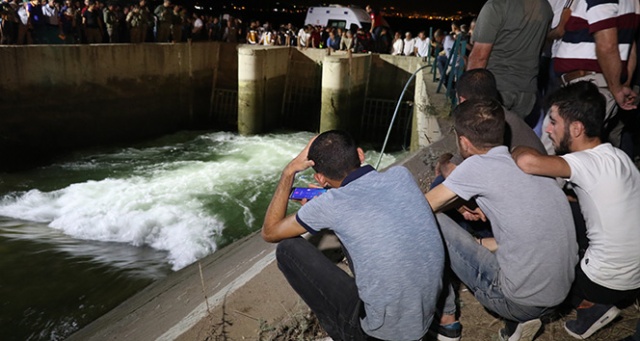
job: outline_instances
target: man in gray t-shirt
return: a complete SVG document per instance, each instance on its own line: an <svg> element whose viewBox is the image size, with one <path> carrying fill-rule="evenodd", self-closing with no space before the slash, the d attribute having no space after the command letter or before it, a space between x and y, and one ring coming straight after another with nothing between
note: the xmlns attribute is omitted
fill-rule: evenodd
<svg viewBox="0 0 640 341"><path fill-rule="evenodd" d="M279 267L293 288L315 313L323 327L334 340L365 340L373 338L385 340L418 340L424 336L432 321L441 287L444 264L444 249L435 218L424 196L409 171L403 167L394 167L384 172L378 173L370 166L360 166L365 156L348 134L338 131L330 131L317 136L285 169L265 217L261 236L268 242L279 242L276 253ZM322 186L331 188L325 193L305 203L296 215L285 216L288 196L295 173L311 166L316 170L315 179ZM306 240L296 237L306 232L314 234L325 229L333 230L347 251L355 278L351 277L332 263Z"/></svg>
<svg viewBox="0 0 640 341"><path fill-rule="evenodd" d="M547 0L488 0L479 14L473 36L474 45L468 61L468 69L485 68L494 73L505 107L523 118L530 114L534 106L536 99L538 66L542 47L545 41L553 14L552 10Z"/></svg>
<svg viewBox="0 0 640 341"><path fill-rule="evenodd" d="M516 340L533 336L541 326L539 318L564 300L570 289L574 276L574 267L577 261L577 246L571 211L565 196L553 179L528 175L521 171L514 162L506 146L502 145L504 126L504 110L497 101L479 100L466 100L453 111L455 129L461 154L465 159L442 184L429 191L426 196L435 213L461 199L468 201L474 198L479 208L474 210L467 209L467 216L490 220L495 239L491 241L491 251L481 245L455 222L443 214L437 215L450 259L451 268L484 307L503 317L506 321L506 327L500 331L501 339ZM449 322L444 315L440 324ZM455 299L451 294L447 301Z"/></svg>

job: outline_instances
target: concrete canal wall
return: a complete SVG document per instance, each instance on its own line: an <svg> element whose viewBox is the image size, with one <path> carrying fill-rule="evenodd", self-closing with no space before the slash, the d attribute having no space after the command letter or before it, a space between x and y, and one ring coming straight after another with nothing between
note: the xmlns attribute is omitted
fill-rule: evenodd
<svg viewBox="0 0 640 341"><path fill-rule="evenodd" d="M194 44L139 44L44 46L0 46L0 151L11 153L47 152L53 150L106 143L124 142L186 128L203 126L210 112L212 86L235 89L237 85L237 53L235 44L198 43Z"/></svg>
<svg viewBox="0 0 640 341"><path fill-rule="evenodd" d="M358 139L381 144L400 94L411 74L425 64L421 58L371 54L349 54L324 50L253 46L211 42L188 44L139 44L46 46L0 46L0 151L6 160L46 156L56 151L101 144L120 143L151 137L183 129L205 129L236 130L243 134L258 134L280 129L319 131L339 128L350 130ZM438 96L425 85L430 77L421 74L410 84L401 104L401 109L392 134L392 143L410 145L413 150L437 140L441 134L434 115L445 113L434 110L433 99Z"/></svg>

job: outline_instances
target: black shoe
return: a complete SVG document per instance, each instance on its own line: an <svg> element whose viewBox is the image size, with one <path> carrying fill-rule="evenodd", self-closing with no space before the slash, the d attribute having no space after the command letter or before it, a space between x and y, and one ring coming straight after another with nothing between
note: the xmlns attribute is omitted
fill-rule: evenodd
<svg viewBox="0 0 640 341"><path fill-rule="evenodd" d="M577 309L577 319L566 321L564 327L568 334L577 339L585 339L589 337L597 331L611 322L620 314L620 310L616 307L612 305L594 304L592 307L588 308Z"/></svg>
<svg viewBox="0 0 640 341"><path fill-rule="evenodd" d="M457 321L451 324L443 325L437 325L437 328L433 323L427 334L427 337L423 338L423 340L451 341L460 341L461 337L461 332L462 328L461 323Z"/></svg>
<svg viewBox="0 0 640 341"><path fill-rule="evenodd" d="M437 341L459 341L461 338L461 332L462 328L461 323L457 321L451 324L443 325L439 325L438 330Z"/></svg>

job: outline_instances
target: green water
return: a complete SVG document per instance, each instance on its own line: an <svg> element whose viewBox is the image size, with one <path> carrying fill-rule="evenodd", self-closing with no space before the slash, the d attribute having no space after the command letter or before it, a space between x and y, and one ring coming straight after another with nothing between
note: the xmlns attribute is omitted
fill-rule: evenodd
<svg viewBox="0 0 640 341"><path fill-rule="evenodd" d="M0 340L61 340L153 282L260 228L261 221L282 169L305 145L312 133L287 133L248 137L222 132L183 132L127 147L86 150L64 158L52 165L18 173L0 174ZM312 181L311 172L299 176L298 182L303 185ZM373 164L379 154L368 152L367 157ZM396 158L386 155L382 164L390 164Z"/></svg>

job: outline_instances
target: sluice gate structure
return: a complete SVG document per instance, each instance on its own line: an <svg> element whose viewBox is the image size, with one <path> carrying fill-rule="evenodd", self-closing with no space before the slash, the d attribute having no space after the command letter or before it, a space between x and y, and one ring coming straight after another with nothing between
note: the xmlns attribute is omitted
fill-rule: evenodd
<svg viewBox="0 0 640 341"><path fill-rule="evenodd" d="M129 142L186 129L210 129L236 131L242 134L259 134L281 129L293 130L322 131L330 129L348 129L360 140L381 144L387 131L396 102L406 82L424 63L421 58L372 54L348 54L340 51L329 54L328 50L254 46L215 42L177 44L133 44L0 46L0 150L7 160L36 157L87 146ZM417 149L439 139L441 133L436 117L443 114L434 109L433 96L427 86L429 71L419 71L403 99L391 136L393 145Z"/></svg>

